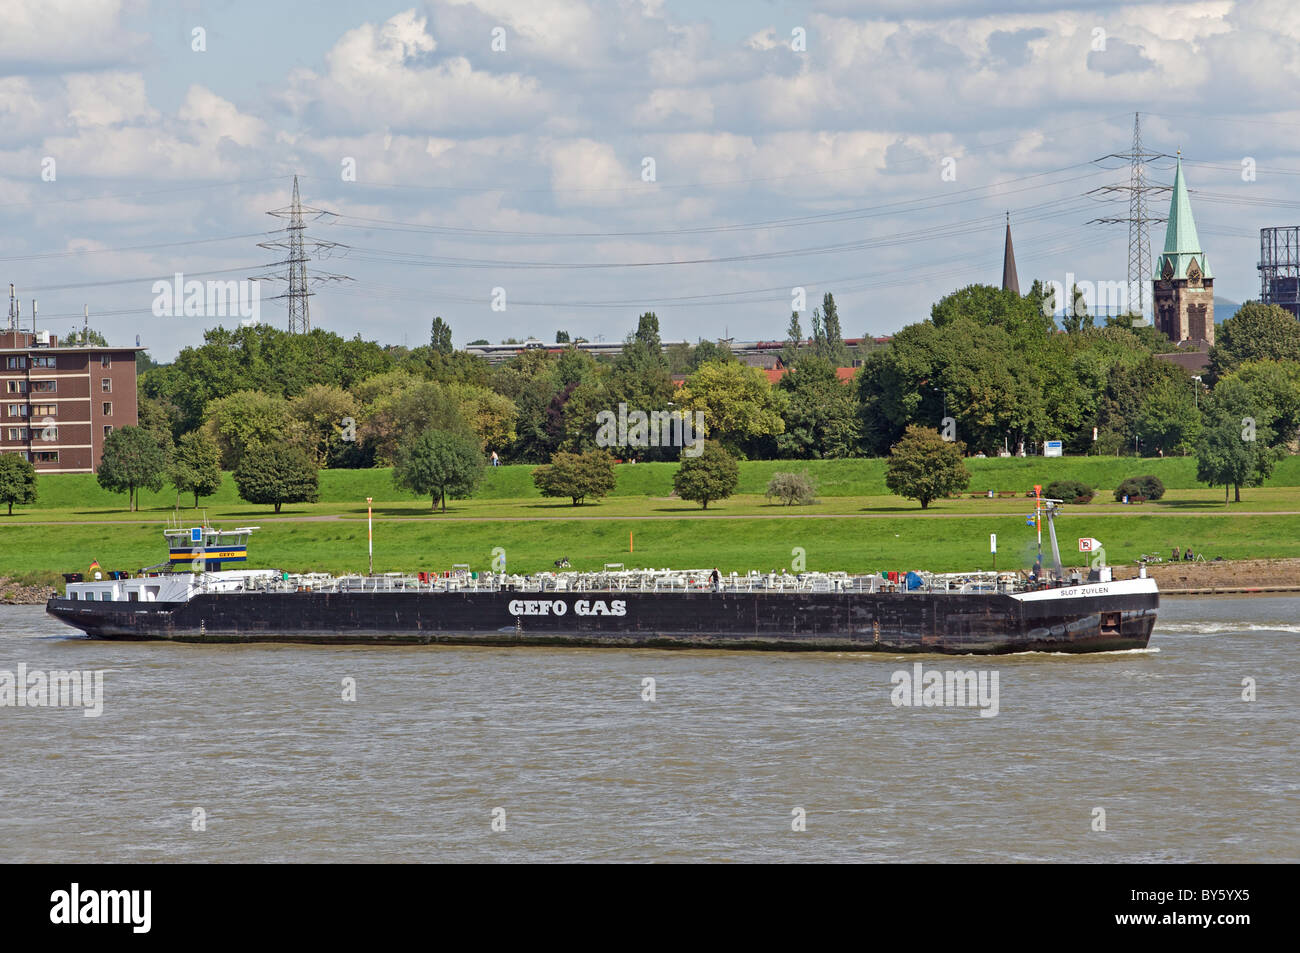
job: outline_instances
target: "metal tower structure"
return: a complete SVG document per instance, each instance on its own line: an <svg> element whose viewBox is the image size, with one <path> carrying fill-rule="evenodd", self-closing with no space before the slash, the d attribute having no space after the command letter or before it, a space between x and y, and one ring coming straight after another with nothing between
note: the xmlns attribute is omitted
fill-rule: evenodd
<svg viewBox="0 0 1300 953"><path fill-rule="evenodd" d="M1130 152L1109 154L1093 161L1127 160L1129 164L1129 181L1127 185L1109 185L1092 190L1087 194L1111 199L1122 193L1128 193L1129 208L1127 216L1104 217L1091 220L1088 224L1127 224L1129 232L1127 273L1129 308L1145 318L1150 300L1151 261L1150 224L1165 222L1166 218L1148 215L1148 196L1169 192L1171 187L1149 184L1146 175L1146 163L1150 160L1169 157L1162 153L1146 151L1142 145L1140 129L1140 114L1135 112L1132 145Z"/></svg>
<svg viewBox="0 0 1300 953"><path fill-rule="evenodd" d="M349 276L318 272L308 273L309 250L315 252L315 257L327 257L334 252L348 250L348 245L312 238L306 234L305 214L313 222L333 214L323 209L301 205L298 176L294 175L291 205L266 213L275 217L288 220L284 238L258 244L260 248L286 250L287 258L267 266L271 268L287 268L287 292L267 300L286 300L288 307L288 329L290 333L307 333L311 328L309 299L316 293L310 289L315 282L351 280ZM260 276L255 280L284 280L284 273Z"/></svg>
<svg viewBox="0 0 1300 953"><path fill-rule="evenodd" d="M1265 304L1278 304L1300 319L1300 226L1264 228L1260 229L1261 245L1259 269L1261 278L1261 302Z"/></svg>

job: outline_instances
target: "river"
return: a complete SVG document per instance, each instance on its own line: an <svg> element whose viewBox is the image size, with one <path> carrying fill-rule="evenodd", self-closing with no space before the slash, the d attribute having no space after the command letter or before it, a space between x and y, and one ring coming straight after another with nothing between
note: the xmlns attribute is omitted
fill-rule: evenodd
<svg viewBox="0 0 1300 953"><path fill-rule="evenodd" d="M1300 857L1297 765L1300 598L1165 598L1149 651L1093 656L961 657L434 647L206 646L88 641L30 606L0 607L0 671L103 670L102 715L59 707L0 707L0 861L182 862L285 861L1137 861L1296 862ZM926 670L997 673L997 709L895 706L892 680L920 661ZM1255 700L1242 700L1244 679L1253 679Z"/></svg>

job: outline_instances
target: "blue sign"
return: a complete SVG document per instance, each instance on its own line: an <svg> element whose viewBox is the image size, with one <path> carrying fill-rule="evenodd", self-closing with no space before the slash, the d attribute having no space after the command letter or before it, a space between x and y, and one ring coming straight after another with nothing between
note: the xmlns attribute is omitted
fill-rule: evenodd
<svg viewBox="0 0 1300 953"><path fill-rule="evenodd" d="M192 528L190 532L192 543L201 543L203 540L203 533L201 528Z"/></svg>

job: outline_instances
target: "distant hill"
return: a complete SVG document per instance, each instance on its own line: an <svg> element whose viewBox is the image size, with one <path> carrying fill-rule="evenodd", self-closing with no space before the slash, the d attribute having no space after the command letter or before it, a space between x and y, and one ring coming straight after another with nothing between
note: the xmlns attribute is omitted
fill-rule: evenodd
<svg viewBox="0 0 1300 953"><path fill-rule="evenodd" d="M1215 325L1220 324L1232 317L1241 306L1241 302L1236 302L1226 299L1220 298L1216 296L1214 303L1215 317Z"/></svg>

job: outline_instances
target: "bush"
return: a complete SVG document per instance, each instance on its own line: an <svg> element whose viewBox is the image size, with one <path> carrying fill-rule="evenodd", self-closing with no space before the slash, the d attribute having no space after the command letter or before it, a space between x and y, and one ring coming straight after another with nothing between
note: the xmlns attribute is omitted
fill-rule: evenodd
<svg viewBox="0 0 1300 953"><path fill-rule="evenodd" d="M674 488L681 499L699 502L705 510L710 502L727 498L735 492L739 482L739 468L734 458L716 443L710 441L705 444L699 457L684 457L673 479Z"/></svg>
<svg viewBox="0 0 1300 953"><path fill-rule="evenodd" d="M1088 504L1093 498L1096 492L1088 485L1076 480L1059 480L1047 485L1045 492L1047 497L1061 500L1067 504Z"/></svg>
<svg viewBox="0 0 1300 953"><path fill-rule="evenodd" d="M1114 492L1114 499L1119 502L1126 496L1131 497L1140 496L1148 500L1158 500L1165 494L1165 488L1161 480L1153 474L1128 478L1121 482Z"/></svg>
<svg viewBox="0 0 1300 953"><path fill-rule="evenodd" d="M813 480L806 471L801 473L785 472L777 472L772 475L765 494L769 499L776 499L787 505L799 504L804 505L816 502L815 496L816 488Z"/></svg>
<svg viewBox="0 0 1300 953"><path fill-rule="evenodd" d="M316 502L318 498L318 472L313 460L299 447L283 443L277 443L266 446L254 443L248 447L233 474L240 498L253 504L273 504L275 513L279 514L283 503Z"/></svg>
<svg viewBox="0 0 1300 953"><path fill-rule="evenodd" d="M534 483L545 497L570 497L574 506L580 505L587 498L598 499L613 491L616 485L616 477L612 461L604 450L594 450L581 454L558 452L553 456L551 464L537 467L533 473Z"/></svg>

